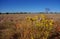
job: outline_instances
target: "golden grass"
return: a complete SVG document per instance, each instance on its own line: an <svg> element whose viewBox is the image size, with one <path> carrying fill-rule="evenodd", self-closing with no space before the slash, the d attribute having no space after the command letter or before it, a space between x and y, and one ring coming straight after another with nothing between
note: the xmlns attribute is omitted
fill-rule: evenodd
<svg viewBox="0 0 60 39"><path fill-rule="evenodd" d="M9 14L7 15L7 14L1 14L0 17L1 20L0 20L0 26L2 26L2 28L5 27L5 29L2 29L2 30L0 29L0 32L1 34L0 34L0 37L1 39L47 39L49 35L50 36L50 32L52 32L53 31L53 33L56 32L60 31L60 27L59 26L60 26L60 21L59 21L60 20L60 14L44 14L42 15L42 14ZM50 26L49 29L53 29L53 30L48 31L48 29L46 29L47 28L47 26ZM41 26L44 26L44 28L41 28ZM54 26L54 29L51 26ZM42 20L40 19L42 17ZM48 21L47 23L46 21ZM43 23L45 23L43 24ZM45 16L44 15L45 15ZM53 22L54 21L54 22ZM52 23L53 23L53 24ZM46 27L45 27L46 26ZM51 27L51 28L50 27ZM44 29L45 28L45 29ZM57 31L56 31L57 30Z"/></svg>

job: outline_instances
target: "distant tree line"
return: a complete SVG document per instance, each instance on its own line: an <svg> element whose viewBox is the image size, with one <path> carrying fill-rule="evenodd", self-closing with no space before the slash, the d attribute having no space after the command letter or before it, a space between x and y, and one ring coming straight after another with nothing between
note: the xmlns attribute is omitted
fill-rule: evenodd
<svg viewBox="0 0 60 39"><path fill-rule="evenodd" d="M0 12L0 14L29 14L26 12L22 12L10 13L9 12L3 13Z"/></svg>
<svg viewBox="0 0 60 39"><path fill-rule="evenodd" d="M0 12L0 14L60 14L60 11L59 13L57 12L46 12L48 13L44 12L39 12L35 13L29 12L22 12L10 13L9 12L3 13Z"/></svg>

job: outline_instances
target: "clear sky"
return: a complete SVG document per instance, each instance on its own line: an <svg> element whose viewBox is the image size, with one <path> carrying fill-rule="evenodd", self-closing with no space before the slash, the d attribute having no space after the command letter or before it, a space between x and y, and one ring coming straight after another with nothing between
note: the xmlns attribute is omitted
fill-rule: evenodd
<svg viewBox="0 0 60 39"><path fill-rule="evenodd" d="M60 0L0 0L0 12L42 12L43 11L44 13L45 8L49 8L51 10L49 11L56 12L60 12Z"/></svg>

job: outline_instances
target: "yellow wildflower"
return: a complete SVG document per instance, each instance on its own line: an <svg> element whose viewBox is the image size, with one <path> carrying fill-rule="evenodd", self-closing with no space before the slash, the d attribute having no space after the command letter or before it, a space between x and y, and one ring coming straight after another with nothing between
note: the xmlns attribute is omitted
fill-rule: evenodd
<svg viewBox="0 0 60 39"><path fill-rule="evenodd" d="M47 23L46 26L49 26Z"/></svg>
<svg viewBox="0 0 60 39"><path fill-rule="evenodd" d="M36 26L40 26L40 23L38 22L36 22Z"/></svg>
<svg viewBox="0 0 60 39"><path fill-rule="evenodd" d="M48 24L53 25L53 20L50 20L50 23Z"/></svg>
<svg viewBox="0 0 60 39"><path fill-rule="evenodd" d="M50 23L48 24L52 25L54 24Z"/></svg>

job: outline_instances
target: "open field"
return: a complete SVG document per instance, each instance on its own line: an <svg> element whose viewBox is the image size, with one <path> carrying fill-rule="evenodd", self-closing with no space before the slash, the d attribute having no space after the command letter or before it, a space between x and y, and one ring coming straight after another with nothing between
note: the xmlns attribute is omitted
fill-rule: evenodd
<svg viewBox="0 0 60 39"><path fill-rule="evenodd" d="M31 22L29 21L28 23L26 18L29 16L29 17L33 17L34 18L36 16L40 17L41 14L0 14L0 39L60 39L60 14L42 14L45 15L47 17L48 21L51 19L55 22L53 23L53 30L51 30L51 32L49 32L49 35L47 37L45 36L46 38L43 38L45 34L41 36L40 36L40 32L37 29L35 29L36 27L34 27L35 25L34 23L35 23L35 21L34 22L33 21ZM36 35L37 33L39 33L39 35ZM42 31L42 33L41 34L43 34L44 32ZM33 23L32 22L33 22ZM33 29L33 30L32 30ZM35 36L35 37L34 36Z"/></svg>

